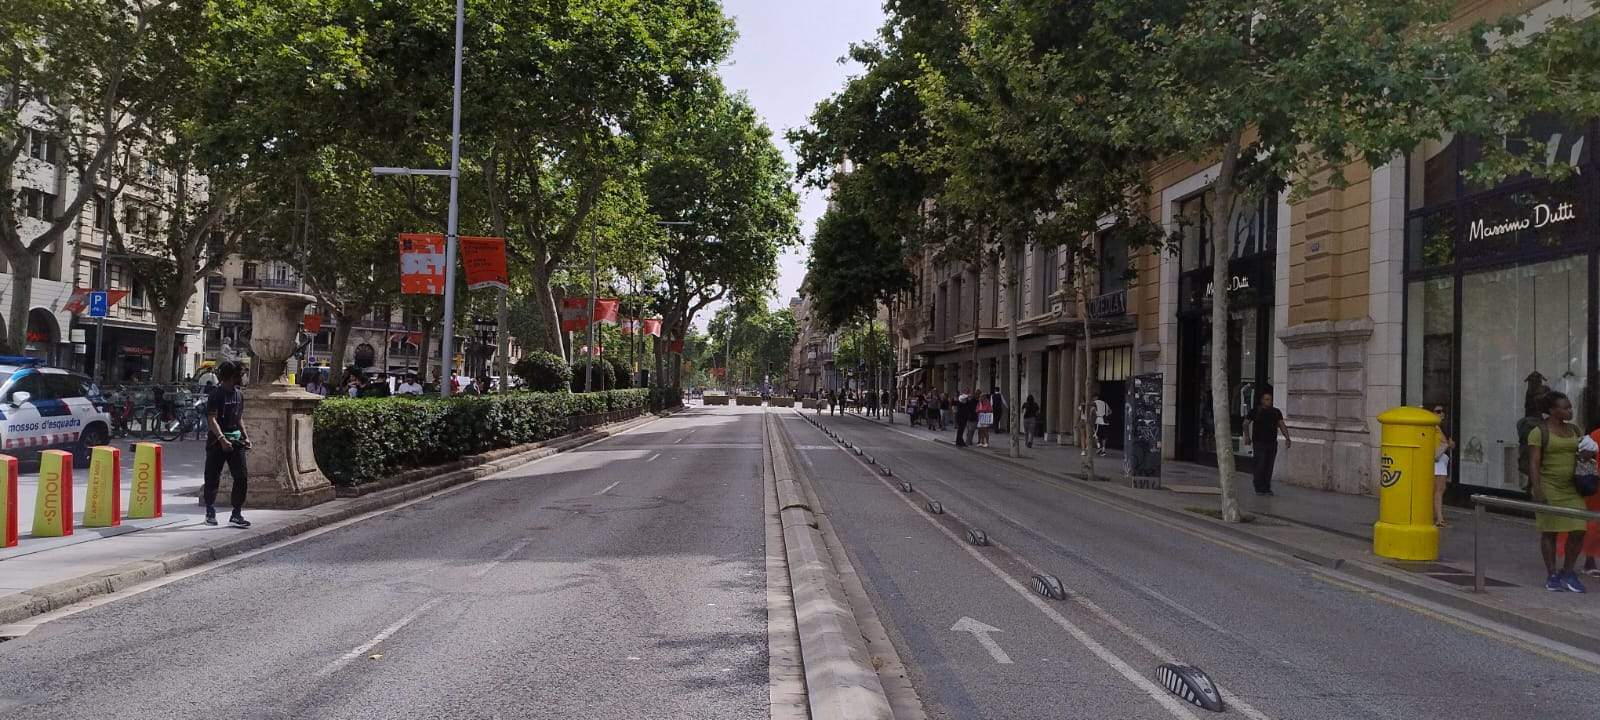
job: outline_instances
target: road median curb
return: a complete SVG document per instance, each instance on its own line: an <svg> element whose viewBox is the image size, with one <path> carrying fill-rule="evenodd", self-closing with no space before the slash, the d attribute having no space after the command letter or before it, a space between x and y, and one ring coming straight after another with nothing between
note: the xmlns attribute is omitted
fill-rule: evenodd
<svg viewBox="0 0 1600 720"><path fill-rule="evenodd" d="M462 459L469 464L428 477L429 472L439 472L440 466L406 471L424 479L304 509L296 517L253 532L242 532L220 540L166 553L0 597L0 625L15 623L140 583L256 549L377 510L462 485L538 459L584 446L667 416L672 413L646 414L636 418L574 435L515 448L511 454L497 451Z"/></svg>
<svg viewBox="0 0 1600 720"><path fill-rule="evenodd" d="M765 465L773 473L781 510L779 514L792 594L810 715L817 720L892 720L893 712L840 579L840 574L817 526L817 521L770 413L763 413Z"/></svg>

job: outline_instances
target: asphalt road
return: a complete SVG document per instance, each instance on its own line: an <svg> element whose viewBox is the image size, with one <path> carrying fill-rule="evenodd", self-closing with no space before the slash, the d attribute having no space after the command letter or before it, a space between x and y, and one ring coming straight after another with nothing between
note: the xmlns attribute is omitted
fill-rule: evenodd
<svg viewBox="0 0 1600 720"><path fill-rule="evenodd" d="M759 718L769 713L760 408L697 408L575 451L548 458L472 486L53 622L0 647L0 716L8 720L120 718Z"/></svg>
<svg viewBox="0 0 1600 720"><path fill-rule="evenodd" d="M1441 619L1354 586L1331 583L1299 566L1196 534L930 440L928 431L841 418L823 419L916 488L910 495L868 471L814 428L787 412L783 423L932 718L1174 718L1211 715L1162 702L1163 691L1150 692L1156 664L1171 658L1203 667L1232 697L1231 715L1258 718L1519 719L1600 717L1600 669L1530 643L1514 642ZM1039 568L1059 576L1072 600L1031 599L1026 583ZM972 548L960 536L968 526L983 528L1004 547ZM922 511L927 499L938 499L949 512L939 517ZM987 648L973 621L996 629Z"/></svg>

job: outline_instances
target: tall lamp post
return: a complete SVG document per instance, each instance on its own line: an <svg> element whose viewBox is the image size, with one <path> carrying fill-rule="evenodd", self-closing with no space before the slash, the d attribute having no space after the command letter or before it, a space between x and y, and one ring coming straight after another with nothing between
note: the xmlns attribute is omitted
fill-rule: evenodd
<svg viewBox="0 0 1600 720"><path fill-rule="evenodd" d="M444 292L444 325L441 340L441 365L444 371L440 391L441 397L448 397L454 389L453 340L454 336L455 287L456 281L455 262L458 240L458 196L460 157L462 69L465 0L456 0L454 66L452 105L451 162L449 169L419 169L392 167L372 167L375 176L414 175L448 176L450 180L446 240L446 280Z"/></svg>

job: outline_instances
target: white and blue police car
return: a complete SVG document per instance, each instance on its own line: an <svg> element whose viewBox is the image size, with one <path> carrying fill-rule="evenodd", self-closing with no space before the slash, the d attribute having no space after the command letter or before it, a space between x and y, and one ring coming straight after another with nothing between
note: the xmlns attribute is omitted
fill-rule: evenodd
<svg viewBox="0 0 1600 720"><path fill-rule="evenodd" d="M71 451L80 461L88 456L88 448L108 443L111 424L107 406L97 385L89 377L63 369L43 366L38 359L18 356L0 356L0 433L0 452L24 459L35 459L42 450L57 449Z"/></svg>

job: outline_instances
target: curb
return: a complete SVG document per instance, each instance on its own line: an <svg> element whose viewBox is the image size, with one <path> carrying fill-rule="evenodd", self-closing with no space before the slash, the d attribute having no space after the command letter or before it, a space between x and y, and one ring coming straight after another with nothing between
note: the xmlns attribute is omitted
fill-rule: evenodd
<svg viewBox="0 0 1600 720"><path fill-rule="evenodd" d="M1365 560L1333 557L1255 533L1239 525L1176 509L1129 494L1118 492L1088 481L1082 475L1041 470L999 453L990 453L987 457L1055 482L1073 481L1066 486L1181 521L1188 525L1219 533L1319 567L1325 573L1345 576L1415 596L1424 600L1474 615L1558 643L1600 654L1600 635L1547 621L1462 592L1429 585ZM1274 520L1312 531L1327 532L1318 528L1273 515ZM866 418L858 418L879 425L885 424ZM951 444L941 441L944 446L954 448Z"/></svg>
<svg viewBox="0 0 1600 720"><path fill-rule="evenodd" d="M780 519L797 624L807 697L811 716L831 720L888 720L893 718L890 704L868 653L864 636L850 607L840 576L817 526L817 522L784 449L771 413L763 413L763 441L767 464L774 476L780 507Z"/></svg>
<svg viewBox="0 0 1600 720"><path fill-rule="evenodd" d="M272 544L319 528L472 481L536 460L580 447L673 414L647 414L615 425L516 448L508 448L466 458L441 467L466 462L470 465L409 484L383 489L350 498L341 498L337 504L311 507L270 529L240 535L73 578L0 597L0 625L15 623L100 595L109 594L137 584ZM437 467L406 471L424 474L442 469Z"/></svg>

